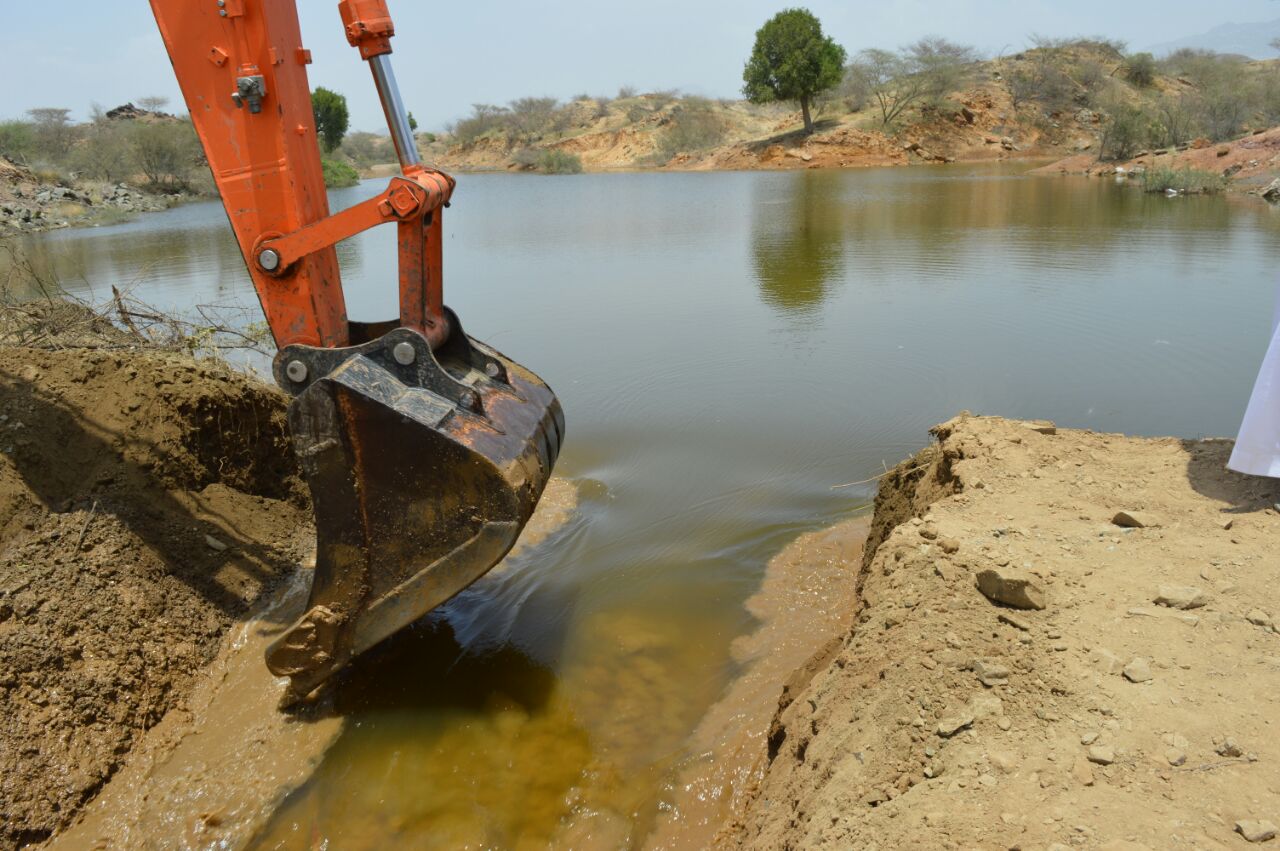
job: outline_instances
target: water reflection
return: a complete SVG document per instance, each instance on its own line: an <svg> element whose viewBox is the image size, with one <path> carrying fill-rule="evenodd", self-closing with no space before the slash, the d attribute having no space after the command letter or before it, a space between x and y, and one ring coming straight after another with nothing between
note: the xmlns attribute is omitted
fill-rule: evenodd
<svg viewBox="0 0 1280 851"><path fill-rule="evenodd" d="M769 175L778 179L758 181L753 192L752 254L754 272L765 302L786 311L807 314L816 310L829 295L829 287L843 275L846 232L842 185L815 171L805 171L795 175Z"/></svg>

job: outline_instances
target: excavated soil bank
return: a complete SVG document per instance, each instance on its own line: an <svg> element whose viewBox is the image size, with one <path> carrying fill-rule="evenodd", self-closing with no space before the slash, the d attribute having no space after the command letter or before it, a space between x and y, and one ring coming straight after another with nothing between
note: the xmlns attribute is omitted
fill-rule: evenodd
<svg viewBox="0 0 1280 851"><path fill-rule="evenodd" d="M140 736L188 696L194 674L214 656L228 627L247 614L252 603L297 565L309 542L309 512L286 432L284 396L272 388L220 365L165 352L129 350L107 335L100 348L0 348L0 849L43 841L63 828L121 766Z"/></svg>
<svg viewBox="0 0 1280 851"><path fill-rule="evenodd" d="M744 792L717 844L737 848L904 848L1101 849L1232 848L1263 840L1280 818L1280 740L1275 730L1280 682L1280 639L1273 618L1280 614L1280 483L1225 472L1230 442L1141 439L964 415L933 430L939 442L892 471L882 482L862 568L853 624L811 678L802 670L798 689L785 691L768 737L768 764L758 782Z"/></svg>

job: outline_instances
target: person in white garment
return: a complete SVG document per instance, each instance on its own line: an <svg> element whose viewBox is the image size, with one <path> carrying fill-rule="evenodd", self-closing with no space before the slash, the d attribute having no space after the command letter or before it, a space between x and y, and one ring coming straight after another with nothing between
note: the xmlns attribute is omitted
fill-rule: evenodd
<svg viewBox="0 0 1280 851"><path fill-rule="evenodd" d="M1280 478L1280 305L1278 305L1272 331L1272 337L1244 417L1236 443L1228 464L1229 469L1245 474Z"/></svg>

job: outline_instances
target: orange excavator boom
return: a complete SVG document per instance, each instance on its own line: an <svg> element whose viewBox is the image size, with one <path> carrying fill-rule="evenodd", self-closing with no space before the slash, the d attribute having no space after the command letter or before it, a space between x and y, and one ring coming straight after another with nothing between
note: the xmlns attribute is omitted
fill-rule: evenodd
<svg viewBox="0 0 1280 851"><path fill-rule="evenodd" d="M268 667L291 680L287 703L305 697L357 655L452 597L501 560L526 523L551 473L563 436L563 416L553 392L536 375L463 332L459 319L443 302L442 218L456 185L451 176L422 164L391 65L393 23L385 0L343 0L338 7L347 38L369 64L402 169L382 193L335 215L330 215L307 71L312 55L303 45L296 5L292 0L151 0L151 5L232 227L279 351L272 366L276 380L293 398L289 413L296 453L310 489L316 517L317 558L308 609L268 651ZM377 324L353 322L347 316L335 245L368 229L393 222L398 232L400 314Z"/></svg>

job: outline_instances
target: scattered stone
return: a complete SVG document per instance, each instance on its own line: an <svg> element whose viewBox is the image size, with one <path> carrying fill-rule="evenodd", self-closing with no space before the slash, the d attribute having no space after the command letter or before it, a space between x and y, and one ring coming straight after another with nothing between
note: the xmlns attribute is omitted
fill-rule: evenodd
<svg viewBox="0 0 1280 851"><path fill-rule="evenodd" d="M1153 601L1158 605L1181 610L1193 609L1205 606L1209 600L1208 595L1201 589L1189 586L1168 586L1159 586L1158 594Z"/></svg>
<svg viewBox="0 0 1280 851"><path fill-rule="evenodd" d="M960 545L958 541L953 538L942 538L938 540L938 545L945 554L954 554L959 551Z"/></svg>
<svg viewBox="0 0 1280 851"><path fill-rule="evenodd" d="M1177 767L1184 765L1187 759L1186 752L1176 747L1172 747L1165 750L1165 760L1172 766Z"/></svg>
<svg viewBox="0 0 1280 851"><path fill-rule="evenodd" d="M1024 632L1028 632L1031 628L1031 624L1023 618L1008 612L1001 612L997 617L1000 622L1004 623Z"/></svg>
<svg viewBox="0 0 1280 851"><path fill-rule="evenodd" d="M218 552L223 552L228 549L228 545L220 540L210 535L205 535L204 539L207 546L211 549Z"/></svg>
<svg viewBox="0 0 1280 851"><path fill-rule="evenodd" d="M1000 698L993 695L979 694L970 699L967 706L967 711L974 716L975 722L991 717L1001 718L1003 714L1003 703Z"/></svg>
<svg viewBox="0 0 1280 851"><path fill-rule="evenodd" d="M1263 820L1250 820L1238 820L1235 825L1235 831L1239 833L1250 843L1259 843L1273 840L1277 835L1277 827L1269 821Z"/></svg>
<svg viewBox="0 0 1280 851"><path fill-rule="evenodd" d="M977 586L981 593L993 602L1000 603L1019 609L1031 609L1042 610L1046 607L1044 590L1031 574L1009 567L983 569L977 575L976 580Z"/></svg>
<svg viewBox="0 0 1280 851"><path fill-rule="evenodd" d="M1097 764L1105 766L1115 762L1115 754L1114 749L1108 746L1096 745L1089 748L1087 755L1088 761Z"/></svg>
<svg viewBox="0 0 1280 851"><path fill-rule="evenodd" d="M1246 619L1253 625L1271 629L1274 623L1272 618L1260 609L1254 609L1247 612Z"/></svg>
<svg viewBox="0 0 1280 851"><path fill-rule="evenodd" d="M1122 672L1124 677L1132 683L1142 683L1152 680L1153 677L1150 666L1148 661L1140 657L1133 659L1124 667Z"/></svg>
<svg viewBox="0 0 1280 851"><path fill-rule="evenodd" d="M1012 726L1011 720L1008 717L1002 716L997 719L996 726L1002 731L1006 732L1010 730Z"/></svg>
<svg viewBox="0 0 1280 851"><path fill-rule="evenodd" d="M1234 519L1229 518L1222 521L1220 525L1224 531L1228 531L1232 529L1234 525Z"/></svg>
<svg viewBox="0 0 1280 851"><path fill-rule="evenodd" d="M971 664L971 669L977 676L980 682L985 686L990 688L999 685L1005 685L1011 673L1010 669L1003 665L987 659L978 659Z"/></svg>
<svg viewBox="0 0 1280 851"><path fill-rule="evenodd" d="M944 738L950 738L973 724L975 719L974 714L967 710L960 714L944 718L938 723L937 734Z"/></svg>
<svg viewBox="0 0 1280 851"><path fill-rule="evenodd" d="M1081 757L1077 757L1073 764L1071 772L1073 776L1081 785L1088 786L1094 785L1095 779L1089 760Z"/></svg>
<svg viewBox="0 0 1280 851"><path fill-rule="evenodd" d="M1220 756L1230 758L1238 758L1244 756L1244 751L1231 737L1227 737L1215 748L1215 752Z"/></svg>
<svg viewBox="0 0 1280 851"><path fill-rule="evenodd" d="M1098 646L1092 649L1090 653L1090 660L1101 668L1104 673L1111 674L1121 673L1124 667L1124 663L1121 658L1106 648Z"/></svg>
<svg viewBox="0 0 1280 851"><path fill-rule="evenodd" d="M1274 179L1268 186L1261 190L1259 194L1266 200L1270 202L1275 202L1280 201L1280 179Z"/></svg>
<svg viewBox="0 0 1280 851"><path fill-rule="evenodd" d="M1099 734L1095 731L1090 731L1081 736L1080 741L1082 745L1087 746L1094 744L1099 739Z"/></svg>
<svg viewBox="0 0 1280 851"><path fill-rule="evenodd" d="M1161 521L1154 515L1149 513L1132 511L1120 511L1113 517L1112 524L1127 528L1150 528L1162 526Z"/></svg>
<svg viewBox="0 0 1280 851"><path fill-rule="evenodd" d="M934 540L938 538L939 534L937 527L932 524L926 524L919 529L919 533L921 537L927 540Z"/></svg>
<svg viewBox="0 0 1280 851"><path fill-rule="evenodd" d="M1032 420L1023 423L1024 427L1032 431L1045 435L1053 436L1057 434L1056 425L1054 422L1047 420Z"/></svg>

